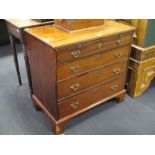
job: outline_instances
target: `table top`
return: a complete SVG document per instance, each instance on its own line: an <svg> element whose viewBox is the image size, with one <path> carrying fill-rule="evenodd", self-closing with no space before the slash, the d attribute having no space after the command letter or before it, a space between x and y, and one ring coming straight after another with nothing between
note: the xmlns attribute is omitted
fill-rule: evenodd
<svg viewBox="0 0 155 155"><path fill-rule="evenodd" d="M44 42L50 46L54 48L60 48L65 46L70 45L77 43L80 43L86 41L90 41L96 39L102 38L118 34L126 32L134 31L135 29L134 27L123 24L112 20L105 20L105 24L104 25L86 29L77 31L70 32L66 32L58 28L53 25L49 25L38 27L33 28L29 28L25 29L26 32Z"/></svg>
<svg viewBox="0 0 155 155"><path fill-rule="evenodd" d="M47 24L50 24L51 23L52 25L53 21L52 20L50 21L44 22L40 22L36 20L30 19L5 19L6 22L8 22L13 25L20 29L27 28L28 27L39 26Z"/></svg>

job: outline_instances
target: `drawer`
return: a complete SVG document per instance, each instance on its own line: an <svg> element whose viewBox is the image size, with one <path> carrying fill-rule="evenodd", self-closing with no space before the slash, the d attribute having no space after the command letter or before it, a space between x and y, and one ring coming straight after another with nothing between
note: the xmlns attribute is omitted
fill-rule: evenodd
<svg viewBox="0 0 155 155"><path fill-rule="evenodd" d="M125 59L126 59L127 61L130 50L130 46L126 46L122 48L118 48L113 50L108 51L93 55L83 59L79 59L79 60L64 64L57 64L57 77L58 81L68 78L72 76L77 76L79 74L83 73L87 71L93 70L98 67L105 65L106 65Z"/></svg>
<svg viewBox="0 0 155 155"><path fill-rule="evenodd" d="M58 103L59 117L61 118L71 114L89 106L104 99L121 91L124 90L125 80L126 80L126 76L124 76L116 80L114 80L98 87L91 89L81 94L71 98L65 101Z"/></svg>
<svg viewBox="0 0 155 155"><path fill-rule="evenodd" d="M113 48L118 48L128 44L131 44L131 40L132 38L131 34L123 34L120 38L120 35L115 36L103 39L100 39L96 41L93 41L76 45L61 50L57 52L57 61L58 63L62 63L70 61L72 61L76 60L85 56L88 56L93 54L97 52L102 52L106 50L109 50Z"/></svg>
<svg viewBox="0 0 155 155"><path fill-rule="evenodd" d="M80 92L84 90L94 86L98 84L102 83L107 80L114 78L119 75L124 74L127 72L127 62L126 61L122 62L116 63L106 67L101 67L96 70L92 71L80 76L74 77L68 80L63 81L58 83L58 99L61 100L63 100L62 99ZM66 91L61 91L64 90Z"/></svg>

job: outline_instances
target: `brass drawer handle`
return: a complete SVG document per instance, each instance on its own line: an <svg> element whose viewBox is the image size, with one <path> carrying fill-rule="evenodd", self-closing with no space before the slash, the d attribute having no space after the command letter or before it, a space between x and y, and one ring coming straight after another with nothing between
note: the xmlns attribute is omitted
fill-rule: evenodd
<svg viewBox="0 0 155 155"><path fill-rule="evenodd" d="M70 54L75 58L79 57L81 52L79 51L81 50L75 50L77 51L72 51Z"/></svg>
<svg viewBox="0 0 155 155"><path fill-rule="evenodd" d="M118 87L118 85L115 85L111 87L112 92L113 91L116 91Z"/></svg>
<svg viewBox="0 0 155 155"><path fill-rule="evenodd" d="M75 102L75 103L70 104L70 106L72 109L76 109L79 104L79 102Z"/></svg>
<svg viewBox="0 0 155 155"><path fill-rule="evenodd" d="M103 42L102 44L101 42L97 44L98 49L103 49Z"/></svg>
<svg viewBox="0 0 155 155"><path fill-rule="evenodd" d="M120 68L114 68L113 71L113 73L118 74L120 73Z"/></svg>
<svg viewBox="0 0 155 155"><path fill-rule="evenodd" d="M123 40L121 39L119 39L115 42L120 46L124 45L123 44Z"/></svg>
<svg viewBox="0 0 155 155"><path fill-rule="evenodd" d="M80 66L78 65L74 66L70 66L72 67L70 68L73 73L77 72L79 70Z"/></svg>
<svg viewBox="0 0 155 155"><path fill-rule="evenodd" d="M120 52L116 52L115 55L117 59L120 59L122 57L122 53Z"/></svg>
<svg viewBox="0 0 155 155"><path fill-rule="evenodd" d="M72 85L71 84L70 88L75 91L76 90L78 89L80 85L78 84L80 83L76 83Z"/></svg>

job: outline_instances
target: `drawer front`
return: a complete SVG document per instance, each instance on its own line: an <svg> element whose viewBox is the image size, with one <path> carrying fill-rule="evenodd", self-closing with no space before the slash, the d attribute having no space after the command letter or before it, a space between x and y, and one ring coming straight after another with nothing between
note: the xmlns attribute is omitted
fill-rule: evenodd
<svg viewBox="0 0 155 155"><path fill-rule="evenodd" d="M99 84L107 80L114 78L119 75L124 74L127 72L127 62L125 61L126 62L122 62L105 67L101 67L96 70L85 74L77 77L72 78L68 80L63 81L58 83L58 99L60 100L72 95L79 93L79 92L94 86L95 85ZM61 91L64 90L66 91Z"/></svg>
<svg viewBox="0 0 155 155"><path fill-rule="evenodd" d="M91 55L97 52L102 52L106 50L108 50L114 48L118 48L128 44L131 44L131 40L132 38L131 34L126 34L121 37L119 35L112 37L89 42L73 46L74 47L69 47L65 49L58 52L57 53L57 61L58 63L62 63L70 61L73 61L85 56Z"/></svg>
<svg viewBox="0 0 155 155"><path fill-rule="evenodd" d="M110 97L110 95L113 95L123 90L124 90L125 80L126 80L126 76L124 76L120 78L111 82L109 82L103 85L98 86L100 87L93 88L81 94L71 98L63 102L58 103L59 117L61 118L71 114L89 106L97 102L106 98L106 97Z"/></svg>
<svg viewBox="0 0 155 155"><path fill-rule="evenodd" d="M93 70L97 67L104 66L102 65L107 65L118 61L119 60L128 59L129 52L130 50L130 46L125 46L125 47L112 50L97 54L94 55L86 58L71 62L72 63L61 64L57 64L57 77L58 81L65 79L72 76L77 76L79 74L83 73L87 71Z"/></svg>

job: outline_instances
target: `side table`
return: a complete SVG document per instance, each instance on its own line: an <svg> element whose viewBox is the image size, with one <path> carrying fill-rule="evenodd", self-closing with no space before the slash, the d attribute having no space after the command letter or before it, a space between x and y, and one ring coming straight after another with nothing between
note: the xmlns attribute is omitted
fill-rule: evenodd
<svg viewBox="0 0 155 155"><path fill-rule="evenodd" d="M26 28L35 27L46 25L53 24L52 18L51 21L47 21L41 22L36 20L28 19L24 20L12 19L7 19L5 20L6 22L8 31L10 40L11 48L14 59L16 71L17 72L17 76L19 84L20 85L22 85L22 82L20 72L18 60L16 49L15 42L15 38L19 39L22 46L22 49L24 53L24 57L26 69L28 81L29 86L30 90L30 94L32 94L32 86L30 70L29 63L27 48L27 45L24 33L24 29Z"/></svg>

